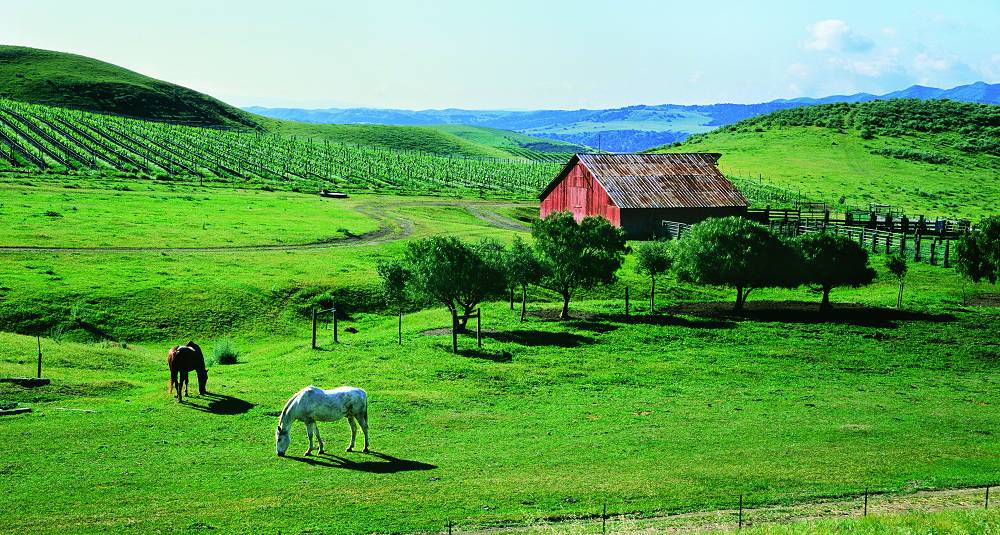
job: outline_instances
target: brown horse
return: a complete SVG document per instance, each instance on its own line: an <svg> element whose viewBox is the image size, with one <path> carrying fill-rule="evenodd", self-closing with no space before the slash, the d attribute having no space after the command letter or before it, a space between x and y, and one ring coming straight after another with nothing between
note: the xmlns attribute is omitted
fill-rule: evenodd
<svg viewBox="0 0 1000 535"><path fill-rule="evenodd" d="M199 386L199 394L203 395L207 393L206 386L208 373L206 367L203 353L200 347L193 341L189 341L185 346L175 346L168 351L167 360L170 376L168 392L173 392L176 387L177 402L182 401L181 387L184 386L184 395L189 396L188 392L189 372L194 370L197 374Z"/></svg>

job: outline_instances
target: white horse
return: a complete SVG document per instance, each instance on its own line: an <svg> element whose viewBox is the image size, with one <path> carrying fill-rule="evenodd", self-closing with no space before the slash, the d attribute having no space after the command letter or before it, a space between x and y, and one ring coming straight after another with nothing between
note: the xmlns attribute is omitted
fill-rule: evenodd
<svg viewBox="0 0 1000 535"><path fill-rule="evenodd" d="M324 442L320 437L316 421L333 421L346 417L351 427L351 441L346 451L353 451L356 435L356 419L364 434L364 452L368 452L369 444L367 414L367 397L365 391L357 387L343 386L328 391L312 386L308 386L297 393L286 403L280 415L279 422L276 432L276 452L278 456L284 456L290 442L289 430L294 420L300 420L305 423L309 441L309 448L304 455L310 456L313 450L313 435L315 431L319 444L319 453L324 453Z"/></svg>

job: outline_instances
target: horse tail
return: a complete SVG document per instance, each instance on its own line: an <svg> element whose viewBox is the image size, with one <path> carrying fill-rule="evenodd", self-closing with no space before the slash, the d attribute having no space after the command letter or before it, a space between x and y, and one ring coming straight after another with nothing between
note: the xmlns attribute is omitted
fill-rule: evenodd
<svg viewBox="0 0 1000 535"><path fill-rule="evenodd" d="M177 350L177 346L175 346L169 350L168 349L167 358L168 368L170 377L168 384L168 393L172 393L174 389L176 381L176 372L175 359Z"/></svg>

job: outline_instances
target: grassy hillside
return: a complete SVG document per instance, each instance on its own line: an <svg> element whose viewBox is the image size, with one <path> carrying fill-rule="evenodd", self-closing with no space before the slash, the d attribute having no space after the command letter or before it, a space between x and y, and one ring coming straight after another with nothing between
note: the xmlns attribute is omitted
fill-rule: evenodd
<svg viewBox="0 0 1000 535"><path fill-rule="evenodd" d="M962 283L953 271L916 263L910 268L904 312L884 307L895 302L897 281L883 272L871 288L835 290L838 315L823 317L816 312L817 295L808 289L759 291L745 317L728 315L730 291L660 279L659 302L669 313L653 316L639 295L650 288L629 256L619 284L574 296L575 321L553 322L554 295L532 289L525 323L502 301L483 305L484 348L463 335L460 355L448 352L447 312L440 307L406 313L402 347L396 344L396 321L378 294L375 262L401 254L405 238L320 249L209 252L173 251L90 252L0 251L0 322L7 330L41 335L49 386L33 390L0 383L0 400L29 404L35 412L2 421L13 442L0 453L8 502L20 504L17 514L0 518L2 533L151 531L168 524L228 532L321 530L329 533L434 531L453 520L460 529L595 514L606 503L609 512L650 514L731 508L735 497L745 493L748 508L859 494L866 486L879 493L904 493L920 488L983 485L996 481L1000 426L995 309L962 305ZM39 236L75 223L77 246L118 240L162 245L157 229L174 233L169 243L219 242L211 215L220 209L316 211L324 204L308 195L230 191L165 183L147 192L143 181L103 203L136 220L158 202L166 213L110 239L98 224L103 218L101 192L0 184L4 220L24 221L15 243L49 243ZM320 424L330 454L304 459L304 426L295 423L289 459L274 456L274 416L291 394L307 384L357 384L370 392L373 455L341 453L348 435L345 422ZM438 234L511 240L513 232L489 226L460 203L360 195L352 204L334 204L320 225L354 228L364 220L337 208L362 209L389 219L412 238ZM193 337L210 349L216 339L231 338L242 353L240 365L211 367L207 395L178 404L166 394L165 347ZM0 376L32 373L35 337L4 333L0 335ZM320 331L321 351L309 350L309 307L331 294L342 311L340 344L333 345L327 327ZM279 227L267 216L247 227L261 243L308 238L305 219ZM192 199L193 225L172 221L187 195ZM624 285L635 291L631 321L621 316ZM184 486L169 476L185 466ZM193 494L204 498L182 507L175 505ZM43 215L49 209L66 215L62 222Z"/></svg>
<svg viewBox="0 0 1000 535"><path fill-rule="evenodd" d="M952 217L976 218L996 211L995 204L1000 197L1000 183L995 179L1000 171L1000 106L942 101L893 100L851 104L834 104L784 110L748 120L659 149L654 152L710 151L723 153L720 164L727 174L755 178L761 176L775 185L802 193L803 197L828 202L834 206L853 205L866 208L869 202L889 204L911 213Z"/></svg>
<svg viewBox="0 0 1000 535"><path fill-rule="evenodd" d="M542 159L565 162L574 154L594 151L590 147L573 143L542 138L502 129L452 124L447 125L436 125L429 127L439 131L446 132L477 144L499 148L509 153L534 159Z"/></svg>
<svg viewBox="0 0 1000 535"><path fill-rule="evenodd" d="M0 98L153 120L214 127L252 127L257 124L254 116L202 93L143 75L102 61L74 54L16 46L0 45Z"/></svg>

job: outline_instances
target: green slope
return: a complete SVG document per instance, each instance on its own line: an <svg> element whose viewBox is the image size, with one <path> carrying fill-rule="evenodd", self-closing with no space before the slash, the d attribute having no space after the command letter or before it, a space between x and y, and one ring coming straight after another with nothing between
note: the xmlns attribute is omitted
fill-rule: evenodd
<svg viewBox="0 0 1000 535"><path fill-rule="evenodd" d="M276 133L317 140L405 150L417 150L435 154L487 158L523 158L547 160L552 158L541 154L563 144L501 130L464 127L453 130L431 127L311 124L271 119L245 112L209 96L190 89L149 77L109 63L74 54L16 46L0 45L0 97L22 102L126 116L135 118L197 126L232 128L263 128ZM578 151L575 145L565 144L565 153Z"/></svg>
<svg viewBox="0 0 1000 535"><path fill-rule="evenodd" d="M1000 106L942 101L893 100L854 104L837 104L784 110L744 121L652 152L722 152L721 166L728 175L761 178L779 187L802 193L803 197L842 206L866 207L870 203L885 203L917 215L975 218L995 212L1000 195Z"/></svg>
<svg viewBox="0 0 1000 535"><path fill-rule="evenodd" d="M0 45L0 97L19 101L155 120L202 126L223 127L251 127L256 125L255 117L207 95L177 85L151 78L99 60L73 54L16 46Z"/></svg>

